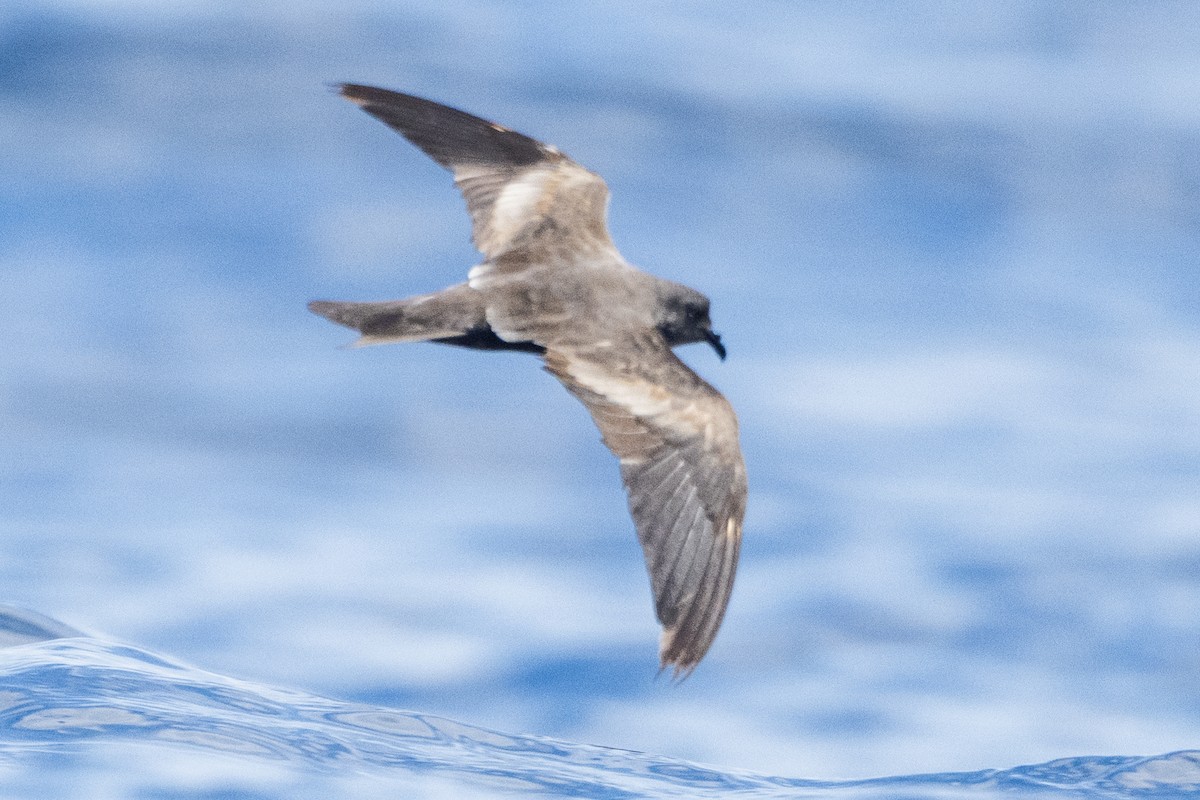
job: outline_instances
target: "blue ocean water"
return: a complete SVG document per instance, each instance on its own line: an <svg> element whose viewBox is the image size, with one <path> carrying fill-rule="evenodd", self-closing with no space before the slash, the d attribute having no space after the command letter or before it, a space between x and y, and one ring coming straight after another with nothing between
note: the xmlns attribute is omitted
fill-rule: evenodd
<svg viewBox="0 0 1200 800"><path fill-rule="evenodd" d="M1200 792L1200 751L1178 752L1155 757L1083 757L1018 768L840 782L795 779L724 770L628 751L495 732L431 715L329 700L292 690L273 689L201 671L135 647L71 634L49 620L33 620L21 609L1 609L0 630L27 640L0 649L0 690L4 755L0 771L27 775L8 786L14 797L77 797L80 781L95 780L97 749L120 765L121 791L129 796L176 796L180 792L223 797L319 797L397 793L407 797L511 796L520 795L620 798L656 797L847 798L1110 797L1184 797ZM40 639L35 628L49 624L54 639Z"/></svg>
<svg viewBox="0 0 1200 800"><path fill-rule="evenodd" d="M94 635L4 649L5 691L32 704L5 717L4 790L11 796L188 794L295 796L311 783L351 794L402 781L410 793L512 792L508 772L593 781L595 792L697 793L696 784L625 782L634 765L568 771L564 760L505 762L503 777L465 756L458 767L385 768L358 753L344 760L227 751L288 738L271 720L246 712L228 743L196 721L227 711L182 703L220 686L276 701L328 742L359 735L304 711L311 706L460 720L471 752L498 730L638 752L636 764L706 764L757 791L804 792L789 776L829 782L932 775L883 783L879 793L957 791L948 782L1056 773L1040 792L1185 793L1192 757L1200 732L1200 312L1197 305L1200 109L1200 9L1188 4L973 3L741 4L703 8L648 3L350 2L341 4L13 0L0 10L0 597ZM326 88L340 79L382 85L450 102L556 144L609 181L613 238L630 261L707 292L730 359L687 347L680 354L738 408L752 485L742 566L725 626L701 668L681 686L655 679L657 626L615 467L582 408L529 358L421 346L339 350L351 338L303 309L310 298L386 299L454 284L475 260L461 203L443 170ZM144 738L76 713L92 697L120 719L143 689L171 722ZM16 721L56 707L77 736L16 727ZM811 791L871 792L876 784L817 783Z"/></svg>

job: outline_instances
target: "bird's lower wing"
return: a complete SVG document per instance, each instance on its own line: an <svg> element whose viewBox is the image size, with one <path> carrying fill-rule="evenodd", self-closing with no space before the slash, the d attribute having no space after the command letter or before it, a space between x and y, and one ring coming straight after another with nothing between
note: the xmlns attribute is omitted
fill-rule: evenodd
<svg viewBox="0 0 1200 800"><path fill-rule="evenodd" d="M677 677L690 673L708 650L721 623L732 590L740 546L747 491L746 471L739 445L736 416L726 399L683 364L655 334L648 334L619 348L595 348L588 351L549 350L545 355L546 368L586 405L600 430L605 444L620 458L621 472L652 584L657 616L664 630L659 654L663 668L672 667Z"/></svg>

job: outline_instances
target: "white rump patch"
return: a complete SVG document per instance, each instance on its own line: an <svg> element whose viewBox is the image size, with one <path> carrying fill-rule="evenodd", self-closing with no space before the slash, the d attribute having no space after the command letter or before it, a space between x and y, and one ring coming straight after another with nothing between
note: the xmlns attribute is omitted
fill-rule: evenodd
<svg viewBox="0 0 1200 800"><path fill-rule="evenodd" d="M483 263L472 267L467 273L468 281L468 285L473 289L477 290L481 288L481 280L491 272L492 268L488 263Z"/></svg>

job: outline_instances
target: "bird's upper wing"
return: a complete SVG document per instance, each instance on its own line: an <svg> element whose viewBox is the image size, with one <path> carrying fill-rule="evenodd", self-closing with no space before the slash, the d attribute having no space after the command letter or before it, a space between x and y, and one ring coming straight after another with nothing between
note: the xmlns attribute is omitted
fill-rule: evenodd
<svg viewBox="0 0 1200 800"><path fill-rule="evenodd" d="M606 226L607 186L600 177L582 167L553 147L473 115L418 97L362 85L341 84L341 94L406 137L437 162L451 171L466 201L473 223L473 243L490 260L513 250L551 248L557 252L584 255L596 249L614 249Z"/></svg>
<svg viewBox="0 0 1200 800"><path fill-rule="evenodd" d="M689 674L707 651L717 633L731 593L739 552L747 492L747 481L735 414L725 398L682 363L656 334L649 332L617 347L596 347L586 351L549 349L545 355L546 368L586 405L600 430L605 444L618 456L630 506L649 571L658 618L663 627L660 655L662 667L673 666L676 676Z"/></svg>

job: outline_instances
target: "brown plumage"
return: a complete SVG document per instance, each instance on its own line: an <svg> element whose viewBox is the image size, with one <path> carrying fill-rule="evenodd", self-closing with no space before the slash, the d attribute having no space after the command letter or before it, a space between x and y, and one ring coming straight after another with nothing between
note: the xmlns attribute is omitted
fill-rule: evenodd
<svg viewBox="0 0 1200 800"><path fill-rule="evenodd" d="M673 346L706 340L724 359L725 349L711 327L708 299L691 288L650 275L627 264L614 247L606 227L607 188L603 180L550 146L472 115L418 97L346 83L340 93L396 130L453 173L473 221L473 239L485 260L468 272L468 281L429 295L378 303L313 301L312 311L361 332L360 344L426 340L474 348L525 351L540 354L546 366L589 410L610 450L616 454L651 581L657 617L663 627L659 661L679 677L690 673L708 650L726 612L738 559L748 486L735 415L727 400L674 355Z"/></svg>

